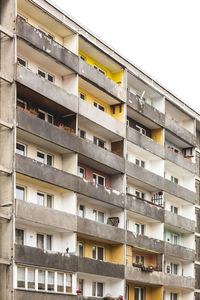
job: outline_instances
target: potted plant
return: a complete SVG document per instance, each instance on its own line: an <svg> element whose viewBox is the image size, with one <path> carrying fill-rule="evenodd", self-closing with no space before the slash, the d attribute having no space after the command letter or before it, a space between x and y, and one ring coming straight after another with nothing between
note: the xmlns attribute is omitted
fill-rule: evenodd
<svg viewBox="0 0 200 300"><path fill-rule="evenodd" d="M80 290L78 290L76 291L77 295L82 295L82 291Z"/></svg>
<svg viewBox="0 0 200 300"><path fill-rule="evenodd" d="M153 264L148 264L147 266L149 270L149 271L153 271L154 267Z"/></svg>

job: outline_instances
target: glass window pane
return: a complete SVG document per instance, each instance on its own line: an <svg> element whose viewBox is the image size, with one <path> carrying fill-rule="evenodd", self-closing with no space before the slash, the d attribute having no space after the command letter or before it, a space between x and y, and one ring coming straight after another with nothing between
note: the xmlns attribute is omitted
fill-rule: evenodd
<svg viewBox="0 0 200 300"><path fill-rule="evenodd" d="M47 195L47 206L48 208L52 208L53 206L53 199L52 195Z"/></svg>
<svg viewBox="0 0 200 300"><path fill-rule="evenodd" d="M41 234L37 234L37 247L41 249L44 249L44 235Z"/></svg>
<svg viewBox="0 0 200 300"><path fill-rule="evenodd" d="M49 272L48 270L48 281L47 288L49 291L53 291L54 289L54 272Z"/></svg>
<svg viewBox="0 0 200 300"><path fill-rule="evenodd" d="M104 177L100 176L98 176L98 184L102 185L106 184L104 182Z"/></svg>
<svg viewBox="0 0 200 300"><path fill-rule="evenodd" d="M96 296L96 282L93 282L92 285L92 296Z"/></svg>
<svg viewBox="0 0 200 300"><path fill-rule="evenodd" d="M57 273L57 291L60 292L64 292L64 274L62 273Z"/></svg>
<svg viewBox="0 0 200 300"><path fill-rule="evenodd" d="M45 114L43 112L39 111L38 112L38 118L43 119L41 120L45 120Z"/></svg>
<svg viewBox="0 0 200 300"><path fill-rule="evenodd" d="M46 242L46 249L48 250L52 250L52 236L51 235L47 235Z"/></svg>
<svg viewBox="0 0 200 300"><path fill-rule="evenodd" d="M51 165L53 165L53 157L51 155L47 155L47 165L53 166Z"/></svg>
<svg viewBox="0 0 200 300"><path fill-rule="evenodd" d="M38 152L37 153L37 161L43 163L45 163L45 157L44 153Z"/></svg>
<svg viewBox="0 0 200 300"><path fill-rule="evenodd" d="M51 83L52 82L54 81L54 77L52 75L48 74L48 79Z"/></svg>
<svg viewBox="0 0 200 300"><path fill-rule="evenodd" d="M35 289L35 270L31 269L28 269L28 288L31 289Z"/></svg>
<svg viewBox="0 0 200 300"><path fill-rule="evenodd" d="M98 260L103 260L104 258L104 249L105 248L101 247L96 248L98 249Z"/></svg>
<svg viewBox="0 0 200 300"><path fill-rule="evenodd" d="M72 292L72 274L66 274L66 292Z"/></svg>
<svg viewBox="0 0 200 300"><path fill-rule="evenodd" d="M25 188L18 186L16 186L16 199L23 200L25 200Z"/></svg>
<svg viewBox="0 0 200 300"><path fill-rule="evenodd" d="M84 255L84 244L81 242L79 242L79 256L83 257Z"/></svg>
<svg viewBox="0 0 200 300"><path fill-rule="evenodd" d="M19 245L24 245L24 230L16 229L16 244Z"/></svg>
<svg viewBox="0 0 200 300"><path fill-rule="evenodd" d="M40 205L44 206L44 194L38 193L37 194L37 204Z"/></svg>
<svg viewBox="0 0 200 300"><path fill-rule="evenodd" d="M145 290L146 292L145 288L141 288L141 300L145 300Z"/></svg>
<svg viewBox="0 0 200 300"><path fill-rule="evenodd" d="M96 246L93 246L92 251L93 255L93 259L96 259Z"/></svg>
<svg viewBox="0 0 200 300"><path fill-rule="evenodd" d="M38 270L38 290L45 290L45 271L42 270Z"/></svg>
<svg viewBox="0 0 200 300"><path fill-rule="evenodd" d="M38 70L38 74L43 77L45 78L46 77L46 73L40 70Z"/></svg>
<svg viewBox="0 0 200 300"><path fill-rule="evenodd" d="M139 297L139 288L135 288L134 293L135 291L134 295L135 293L135 299L133 300L140 300Z"/></svg>
<svg viewBox="0 0 200 300"><path fill-rule="evenodd" d="M21 267L18 267L17 270L17 287L24 288L25 288L25 268Z"/></svg>
<svg viewBox="0 0 200 300"><path fill-rule="evenodd" d="M104 148L105 146L105 142L101 140L99 140L98 145L99 147Z"/></svg>
<svg viewBox="0 0 200 300"><path fill-rule="evenodd" d="M20 154L21 155L25 155L25 146L19 143L16 143L16 153Z"/></svg>
<svg viewBox="0 0 200 300"><path fill-rule="evenodd" d="M53 116L52 116L48 114L47 119L48 123L53 124Z"/></svg>
<svg viewBox="0 0 200 300"><path fill-rule="evenodd" d="M96 222L97 220L97 211L95 210L93 210L93 217Z"/></svg>
<svg viewBox="0 0 200 300"><path fill-rule="evenodd" d="M79 279L78 284L78 289L82 291L83 293L84 284L84 280L83 279Z"/></svg>
<svg viewBox="0 0 200 300"><path fill-rule="evenodd" d="M104 213L102 212L98 212L98 222L103 223L104 223Z"/></svg>
<svg viewBox="0 0 200 300"><path fill-rule="evenodd" d="M98 281L97 286L97 296L99 297L103 297L103 283L99 283Z"/></svg>

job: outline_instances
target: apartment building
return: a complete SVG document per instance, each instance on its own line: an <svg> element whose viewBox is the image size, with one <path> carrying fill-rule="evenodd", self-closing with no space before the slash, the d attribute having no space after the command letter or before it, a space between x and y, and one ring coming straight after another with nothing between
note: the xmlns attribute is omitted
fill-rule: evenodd
<svg viewBox="0 0 200 300"><path fill-rule="evenodd" d="M200 264L199 243L200 239L199 218L200 201L199 197L200 115L117 52L47 0L0 0L0 200L0 300L19 300L95 298L113 298L129 300L200 300Z"/></svg>

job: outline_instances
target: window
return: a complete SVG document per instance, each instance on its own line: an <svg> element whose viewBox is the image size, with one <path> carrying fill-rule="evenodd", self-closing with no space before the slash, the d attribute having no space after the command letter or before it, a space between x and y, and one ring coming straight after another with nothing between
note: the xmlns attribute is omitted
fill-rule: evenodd
<svg viewBox="0 0 200 300"><path fill-rule="evenodd" d="M97 108L102 111L106 111L104 106L95 101L94 101L93 105Z"/></svg>
<svg viewBox="0 0 200 300"><path fill-rule="evenodd" d="M78 173L79 177L84 178L85 178L85 169L81 167L78 168L79 174Z"/></svg>
<svg viewBox="0 0 200 300"><path fill-rule="evenodd" d="M51 124L53 124L54 120L54 119L53 115L50 114L46 112L39 109L38 112L38 118L39 118L46 121L47 122Z"/></svg>
<svg viewBox="0 0 200 300"><path fill-rule="evenodd" d="M79 132L79 136L84 139L86 139L86 132L84 130L80 130Z"/></svg>
<svg viewBox="0 0 200 300"><path fill-rule="evenodd" d="M178 275L178 264L171 263L171 274Z"/></svg>
<svg viewBox="0 0 200 300"><path fill-rule="evenodd" d="M35 289L35 270L33 269L28 268L28 289Z"/></svg>
<svg viewBox="0 0 200 300"><path fill-rule="evenodd" d="M173 214L178 214L178 207L176 207L172 205L171 206L171 212L175 213Z"/></svg>
<svg viewBox="0 0 200 300"><path fill-rule="evenodd" d="M78 279L78 290L81 290L83 294L84 288L84 280L82 279Z"/></svg>
<svg viewBox="0 0 200 300"><path fill-rule="evenodd" d="M24 155L25 157L26 153L26 146L24 144L17 142L16 145L16 153L22 155Z"/></svg>
<svg viewBox="0 0 200 300"><path fill-rule="evenodd" d="M93 211L93 216L95 221L102 223L104 223L104 213L100 211L94 210Z"/></svg>
<svg viewBox="0 0 200 300"><path fill-rule="evenodd" d="M23 200L25 200L25 188L17 185L16 188L16 199Z"/></svg>
<svg viewBox="0 0 200 300"><path fill-rule="evenodd" d="M57 273L57 292L64 292L64 274L62 273Z"/></svg>
<svg viewBox="0 0 200 300"><path fill-rule="evenodd" d="M17 63L21 65L22 66L27 67L27 63L26 60L22 59L24 58L17 57Z"/></svg>
<svg viewBox="0 0 200 300"><path fill-rule="evenodd" d="M17 99L17 106L24 109L27 109L27 103L24 101L20 99Z"/></svg>
<svg viewBox="0 0 200 300"><path fill-rule="evenodd" d="M44 249L44 235L41 234L37 234L37 248Z"/></svg>
<svg viewBox="0 0 200 300"><path fill-rule="evenodd" d="M48 291L54 291L54 274L56 273L48 271L48 275L47 288Z"/></svg>
<svg viewBox="0 0 200 300"><path fill-rule="evenodd" d="M51 166L53 166L53 156L39 151L37 151L37 161L44 164Z"/></svg>
<svg viewBox="0 0 200 300"><path fill-rule="evenodd" d="M16 229L15 233L16 231L16 244L19 245L24 245L24 230L18 229Z"/></svg>
<svg viewBox="0 0 200 300"><path fill-rule="evenodd" d="M72 292L72 274L66 274L66 292Z"/></svg>
<svg viewBox="0 0 200 300"><path fill-rule="evenodd" d="M106 72L100 68L96 65L94 65L94 68L103 74L106 75Z"/></svg>
<svg viewBox="0 0 200 300"><path fill-rule="evenodd" d="M138 125L136 125L136 130L141 133L141 134L146 135L146 129L145 129Z"/></svg>
<svg viewBox="0 0 200 300"><path fill-rule="evenodd" d="M104 256L105 250L103 247L93 246L93 259L102 260L102 261L104 260Z"/></svg>
<svg viewBox="0 0 200 300"><path fill-rule="evenodd" d="M54 76L39 69L38 70L38 75L46 79L51 82L54 82Z"/></svg>
<svg viewBox="0 0 200 300"><path fill-rule="evenodd" d="M51 195L47 195L43 193L38 192L37 195L37 204L43 206L50 208L53 208L53 196Z"/></svg>
<svg viewBox="0 0 200 300"><path fill-rule="evenodd" d="M84 243L83 242L79 242L78 246L79 248L78 247L79 256L84 257Z"/></svg>
<svg viewBox="0 0 200 300"><path fill-rule="evenodd" d="M141 167L145 168L145 161L141 160L136 158L135 160L135 164Z"/></svg>
<svg viewBox="0 0 200 300"><path fill-rule="evenodd" d="M85 207L83 205L79 205L79 216L83 218L84 218L85 214Z"/></svg>
<svg viewBox="0 0 200 300"><path fill-rule="evenodd" d="M100 147L105 149L106 145L106 142L94 136L93 139L93 143Z"/></svg>
<svg viewBox="0 0 200 300"><path fill-rule="evenodd" d="M84 93L80 92L79 95L80 99L85 100L86 100L86 95Z"/></svg>
<svg viewBox="0 0 200 300"><path fill-rule="evenodd" d="M92 296L103 297L103 283L99 282L93 282L92 287Z"/></svg>
<svg viewBox="0 0 200 300"><path fill-rule="evenodd" d="M97 183L97 184L105 186L105 177L99 175L95 173L93 173L93 182Z"/></svg>
<svg viewBox="0 0 200 300"><path fill-rule="evenodd" d="M45 271L43 270L38 270L38 290L45 290Z"/></svg>
<svg viewBox="0 0 200 300"><path fill-rule="evenodd" d="M80 59L84 61L86 61L86 58L84 56L80 55Z"/></svg>
<svg viewBox="0 0 200 300"><path fill-rule="evenodd" d="M176 234L171 233L171 243L177 245L178 243L178 235Z"/></svg>
<svg viewBox="0 0 200 300"><path fill-rule="evenodd" d="M178 300L178 294L176 293L170 293L170 300Z"/></svg>
<svg viewBox="0 0 200 300"><path fill-rule="evenodd" d="M144 192L138 191L136 190L135 194L137 198L145 199L145 193Z"/></svg>
<svg viewBox="0 0 200 300"><path fill-rule="evenodd" d="M146 292L145 288L141 287L135 287L135 296L134 300L145 300L146 298Z"/></svg>
<svg viewBox="0 0 200 300"><path fill-rule="evenodd" d="M125 287L125 300L129 300L129 287L127 284Z"/></svg>
<svg viewBox="0 0 200 300"><path fill-rule="evenodd" d="M17 287L21 288L25 288L25 268L23 267L17 267Z"/></svg>
<svg viewBox="0 0 200 300"><path fill-rule="evenodd" d="M144 232L145 226L146 225L137 223L135 224L136 228L136 233L142 235L144 235Z"/></svg>
<svg viewBox="0 0 200 300"><path fill-rule="evenodd" d="M135 263L140 264L138 263L142 263L143 266L145 263L145 257L143 256L136 255L135 259Z"/></svg>
<svg viewBox="0 0 200 300"><path fill-rule="evenodd" d="M46 238L46 249L48 250L52 250L52 236L51 235L47 235Z"/></svg>
<svg viewBox="0 0 200 300"><path fill-rule="evenodd" d="M176 184L178 184L179 180L179 179L173 176L171 176L171 181Z"/></svg>

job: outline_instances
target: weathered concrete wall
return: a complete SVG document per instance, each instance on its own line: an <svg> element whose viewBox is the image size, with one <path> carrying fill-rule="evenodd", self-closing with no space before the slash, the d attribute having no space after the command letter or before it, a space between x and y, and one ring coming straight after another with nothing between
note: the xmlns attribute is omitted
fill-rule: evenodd
<svg viewBox="0 0 200 300"><path fill-rule="evenodd" d="M125 239L125 231L122 229L109 225L105 224L97 223L91 220L84 218L77 217L77 232L88 235L107 240L114 242L120 243L124 243Z"/></svg>
<svg viewBox="0 0 200 300"><path fill-rule="evenodd" d="M130 162L126 161L127 169L127 175L137 179L146 183L150 185L156 189L154 190L162 190L174 195L187 201L191 203L195 203L195 193L187 189L182 186L175 184L169 180L166 179L158 175L136 165Z"/></svg>
<svg viewBox="0 0 200 300"><path fill-rule="evenodd" d="M100 162L108 167L117 171L123 173L125 172L125 160L117 155L95 145L83 139L71 134L64 130L59 129L59 128L48 123L22 111L17 108L17 127L30 133L33 133L39 137L56 144L62 147L70 150L80 154L93 160L96 162Z"/></svg>
<svg viewBox="0 0 200 300"><path fill-rule="evenodd" d="M48 37L36 28L20 19L18 19L17 24L17 36L25 41L33 47L49 55L57 61L62 64L63 64L68 67L72 70L78 73L79 59L77 55L76 55L53 40L48 38Z"/></svg>
<svg viewBox="0 0 200 300"><path fill-rule="evenodd" d="M126 128L125 123L120 122L120 121L106 113L100 110L97 111L97 108L92 105L88 102L81 99L79 99L79 114L83 116L97 124L113 132L121 137L125 138L126 132Z"/></svg>
<svg viewBox="0 0 200 300"><path fill-rule="evenodd" d="M15 260L17 264L22 264L35 266L39 267L43 267L61 270L67 272L79 272L93 274L97 275L118 278L124 278L124 266L122 265L112 263L98 260L91 259L89 258L72 255L69 257L63 254L59 253L54 253L46 252L41 249L32 247L15 245Z"/></svg>
<svg viewBox="0 0 200 300"><path fill-rule="evenodd" d="M195 221L193 221L189 219L184 217L177 214L172 213L169 211L165 210L164 213L164 215L165 223L169 225L175 226L183 230L185 230L189 232L194 232L195 230Z"/></svg>
<svg viewBox="0 0 200 300"><path fill-rule="evenodd" d="M15 296L14 296L16 300L25 300L29 299L30 300L55 300L55 298L59 300L78 300L78 296L72 295L61 294L45 292L41 292L20 290L15 290L14 293Z"/></svg>
<svg viewBox="0 0 200 300"><path fill-rule="evenodd" d="M164 222L164 210L148 203L145 201L139 200L139 199L128 196L126 198L126 209L137 213L148 217L153 219L158 220L161 222Z"/></svg>
<svg viewBox="0 0 200 300"><path fill-rule="evenodd" d="M125 195L121 194L116 194L116 193L106 189L102 186L90 182L86 182L81 178L79 177L43 164L29 158L16 154L16 172L20 173L33 178L44 181L69 190L88 196L88 197L103 201L107 203L122 207L124 206Z"/></svg>
<svg viewBox="0 0 200 300"><path fill-rule="evenodd" d="M132 267L133 266L126 266L125 273L126 280L133 281L143 284L162 285L169 287L178 288L182 288L190 290L194 289L194 278L182 276L177 276L160 272L152 271L154 272L145 272L140 269Z"/></svg>
<svg viewBox="0 0 200 300"><path fill-rule="evenodd" d="M165 151L164 147L160 144L156 142L152 139L146 136L141 134L137 131L130 127L128 127L127 130L127 140L135 144L152 153L163 159L165 158Z"/></svg>
<svg viewBox="0 0 200 300"><path fill-rule="evenodd" d="M173 257L178 258L189 261L194 261L195 255L195 251L193 250L182 246L170 244L171 243L164 242L164 253L165 253L169 256Z"/></svg>
<svg viewBox="0 0 200 300"><path fill-rule="evenodd" d="M44 78L38 76L31 71L26 68L22 67L18 65L17 68L17 76L16 80L21 84L27 87L37 93L72 111L76 113L78 112L78 97L72 94L68 93L65 89L61 88L54 84L50 82Z"/></svg>
<svg viewBox="0 0 200 300"><path fill-rule="evenodd" d="M126 102L126 92L125 88L122 87L94 68L81 59L79 59L79 75L83 78L91 82L99 88L104 91L118 99L124 102Z"/></svg>
<svg viewBox="0 0 200 300"><path fill-rule="evenodd" d="M143 101L139 101L139 97L135 96L133 93L129 92L128 93L128 98L127 105L131 108L137 111L141 114L154 122L162 127L166 126L165 125L165 115L152 106L147 103Z"/></svg>

